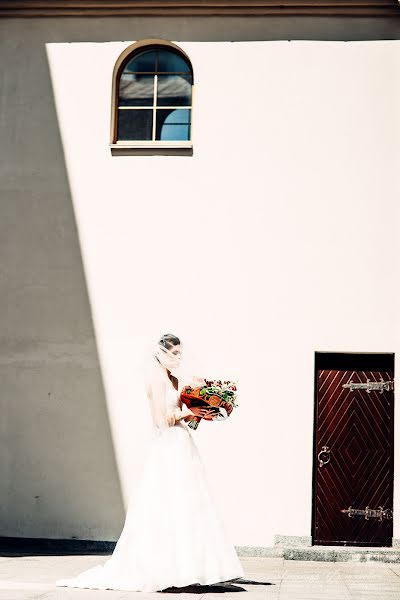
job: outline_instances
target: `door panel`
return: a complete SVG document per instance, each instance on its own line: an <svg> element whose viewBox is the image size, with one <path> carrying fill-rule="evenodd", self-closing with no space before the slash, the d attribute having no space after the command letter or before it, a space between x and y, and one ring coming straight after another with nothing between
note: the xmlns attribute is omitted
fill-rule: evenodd
<svg viewBox="0 0 400 600"><path fill-rule="evenodd" d="M392 510L393 504L394 394L394 371L316 369L316 391L314 485L313 528L313 543L323 545L391 546L393 529Z"/></svg>

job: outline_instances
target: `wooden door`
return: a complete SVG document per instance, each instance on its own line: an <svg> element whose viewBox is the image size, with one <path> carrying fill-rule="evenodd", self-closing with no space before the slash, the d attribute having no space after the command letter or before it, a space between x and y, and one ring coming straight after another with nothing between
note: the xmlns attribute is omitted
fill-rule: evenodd
<svg viewBox="0 0 400 600"><path fill-rule="evenodd" d="M371 355L365 354L345 355L327 354L316 359L316 386L314 460L313 544L322 545L391 546L393 531L394 402L394 355Z"/></svg>

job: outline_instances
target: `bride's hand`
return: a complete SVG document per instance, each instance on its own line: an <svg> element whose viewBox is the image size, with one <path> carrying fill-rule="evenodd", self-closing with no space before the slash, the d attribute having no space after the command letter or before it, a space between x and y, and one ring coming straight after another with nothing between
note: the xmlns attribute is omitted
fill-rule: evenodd
<svg viewBox="0 0 400 600"><path fill-rule="evenodd" d="M194 416L204 417L207 415L212 414L217 411L211 407L208 407L196 406L189 409Z"/></svg>
<svg viewBox="0 0 400 600"><path fill-rule="evenodd" d="M171 413L166 416L167 422L168 425L171 426L175 425L176 421L176 419L175 415Z"/></svg>

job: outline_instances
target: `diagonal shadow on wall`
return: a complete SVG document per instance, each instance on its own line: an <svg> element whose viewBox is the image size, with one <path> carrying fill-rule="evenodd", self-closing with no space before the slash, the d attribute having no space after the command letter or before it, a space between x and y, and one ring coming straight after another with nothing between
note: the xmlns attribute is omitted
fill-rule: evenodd
<svg viewBox="0 0 400 600"><path fill-rule="evenodd" d="M0 407L0 536L30 538L117 540L123 526L124 509L87 289L53 95L44 42L31 47L24 38L2 36L2 58L9 57L12 63L2 73L0 108L1 140L0 261L0 362L1 384Z"/></svg>

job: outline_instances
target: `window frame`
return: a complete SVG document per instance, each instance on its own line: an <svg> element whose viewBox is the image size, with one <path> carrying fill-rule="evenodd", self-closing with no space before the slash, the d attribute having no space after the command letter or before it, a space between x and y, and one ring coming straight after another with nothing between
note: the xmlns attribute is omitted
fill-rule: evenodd
<svg viewBox="0 0 400 600"><path fill-rule="evenodd" d="M178 46L166 40L158 39L147 39L130 45L120 54L114 66L112 81L111 125L110 130L110 145L111 149L150 149L154 148L167 149L191 149L193 146L193 113L194 79L193 68L190 60L186 53ZM159 48L162 47L171 50L184 58L189 67L192 79L191 90L191 105L175 108L190 109L190 140L184 140L168 141L166 140L154 140L132 141L118 140L118 112L119 84L121 75L127 63L143 50L150 50ZM150 107L153 111L153 122L156 114L154 100L153 105ZM157 80L157 76L155 73L155 84Z"/></svg>

